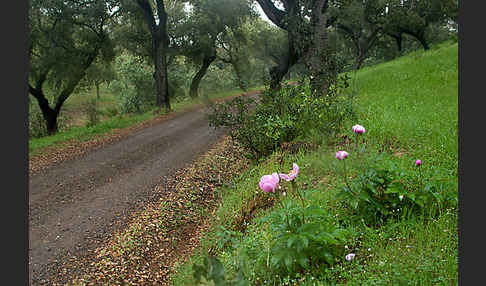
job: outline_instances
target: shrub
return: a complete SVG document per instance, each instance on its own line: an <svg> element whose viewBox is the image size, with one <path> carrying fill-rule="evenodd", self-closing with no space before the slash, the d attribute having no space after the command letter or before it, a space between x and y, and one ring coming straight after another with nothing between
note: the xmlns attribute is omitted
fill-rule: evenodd
<svg viewBox="0 0 486 286"><path fill-rule="evenodd" d="M248 152L249 158L258 159L270 154L284 142L288 142L298 138L306 138L316 129L323 136L334 136L340 131L345 120L355 116L352 105L352 96L343 94L344 89L347 88L347 78L343 77L340 84L332 87L327 96L319 97L312 97L310 92L309 83L305 81L296 87L284 87L279 91L266 91L260 98L258 104L253 99L245 97L239 97L229 102L215 105L207 116L212 127L229 127L231 137L242 145Z"/></svg>
<svg viewBox="0 0 486 286"><path fill-rule="evenodd" d="M314 203L307 204L304 194L302 205L289 199L280 202L281 208L275 209L270 213L260 218L255 220L248 231L248 235L244 236L237 232L224 230L220 231L220 247L223 247L229 257L233 257L228 266L232 265L244 273L244 277L254 282L265 281L271 285L280 281L284 278L294 278L303 273L317 273L344 259L345 250L344 246L347 239L351 233L347 230L340 227L333 216L320 206ZM290 192L287 196L293 195Z"/></svg>
<svg viewBox="0 0 486 286"><path fill-rule="evenodd" d="M42 137L47 135L47 130L45 121L39 108L30 104L29 109L29 137L33 138L37 138Z"/></svg>
<svg viewBox="0 0 486 286"><path fill-rule="evenodd" d="M135 112L140 113L144 111L155 103L155 93L156 95L155 84L153 78L153 68L151 68L135 58L127 56L119 56L115 62L115 67L118 77L110 85L110 90L119 96L120 104L120 111L123 113L130 113Z"/></svg>
<svg viewBox="0 0 486 286"><path fill-rule="evenodd" d="M106 109L100 111L102 114L108 117L112 117L117 116L119 112L117 108L115 107L109 107L105 108Z"/></svg>
<svg viewBox="0 0 486 286"><path fill-rule="evenodd" d="M281 276L288 276L293 277L298 273L304 271L316 270L333 264L342 259L344 255L344 244L348 232L344 229L339 227L334 220L324 209L317 205L306 206L305 208L289 200L283 204L284 208L273 211L268 217L263 218L264 221L268 221L269 231L271 234L270 260L269 267L271 273Z"/></svg>
<svg viewBox="0 0 486 286"><path fill-rule="evenodd" d="M215 257L205 257L202 265L193 264L193 276L197 284L203 286L209 285L220 286L245 286L249 285L248 281L244 278L243 273L239 271L235 279L232 280L226 277L224 267L220 261Z"/></svg>
<svg viewBox="0 0 486 286"><path fill-rule="evenodd" d="M415 172L406 172L399 169L390 159L386 160L379 156L374 163L369 166L342 188L338 196L352 211L354 216L365 221L367 224L376 225L389 219L418 214L425 214L433 216L437 214L445 207L454 206L453 195L447 191L442 179L438 178L423 177L417 165Z"/></svg>
<svg viewBox="0 0 486 286"><path fill-rule="evenodd" d="M100 119L99 118L99 112L97 108L97 100L95 99L90 99L90 100L86 102L84 108L87 115L87 119L88 119L86 126L89 127L93 126L99 123Z"/></svg>

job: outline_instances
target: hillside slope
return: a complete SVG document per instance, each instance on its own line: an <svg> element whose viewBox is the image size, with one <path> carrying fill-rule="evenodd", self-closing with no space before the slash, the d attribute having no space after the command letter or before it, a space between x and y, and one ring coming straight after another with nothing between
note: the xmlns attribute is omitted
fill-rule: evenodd
<svg viewBox="0 0 486 286"><path fill-rule="evenodd" d="M223 263L227 279L236 277L238 268L253 285L457 285L458 255L457 218L458 118L458 43L446 42L426 52L417 51L393 61L362 69L356 73L356 95L354 105L358 118L357 122L348 122L342 135L345 140L334 140L332 145L323 144L316 150L291 154L284 150L274 153L263 162L252 166L235 179L235 185L222 189L223 203L214 216L212 229L206 233L200 247L186 263L180 266L172 279L172 285L195 285L192 269L194 264L201 265L209 252ZM295 186L302 190L308 202L325 211L334 221L334 225L339 225L352 233L345 243L343 256L337 256L332 266L320 265L316 268L306 269L292 275L280 274L269 266L275 254L270 250L278 244L280 237L269 226L268 216L279 214L285 217L283 205L277 204L270 208L258 208L269 196L259 191L258 184L261 177L274 172L286 174L294 162L300 167ZM346 207L346 202L338 195L345 185L343 178L343 164L335 158L336 150L348 149L350 156L346 160L347 177L353 179L369 170L378 158L421 183L409 185L411 192L419 191L430 182L437 189L424 189L429 192L434 191L442 204L437 213L429 212L387 221L375 226L366 225L360 218L360 213L352 213ZM351 127L355 124L361 124L367 129L360 142L365 150L357 156ZM297 207L301 204L297 196L287 195L283 201ZM279 192L291 192L289 184L281 180ZM355 257L351 262L345 259L345 253L354 253ZM418 158L423 164L418 167L414 164ZM241 219L250 216L249 220Z"/></svg>

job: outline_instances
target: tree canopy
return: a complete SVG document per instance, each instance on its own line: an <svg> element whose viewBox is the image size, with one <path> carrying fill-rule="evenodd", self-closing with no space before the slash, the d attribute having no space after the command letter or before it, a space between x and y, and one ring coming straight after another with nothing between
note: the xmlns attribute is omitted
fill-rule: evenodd
<svg viewBox="0 0 486 286"><path fill-rule="evenodd" d="M87 1L64 1L54 0L46 1L34 0L30 2L29 21L30 26L29 41L30 68L29 79L29 93L36 98L45 120L49 134L55 133L57 129L57 117L63 104L72 93L98 55L109 61L114 57L113 44L106 29L108 22L116 16L118 12L116 1L99 0ZM53 107L49 101L54 102Z"/></svg>

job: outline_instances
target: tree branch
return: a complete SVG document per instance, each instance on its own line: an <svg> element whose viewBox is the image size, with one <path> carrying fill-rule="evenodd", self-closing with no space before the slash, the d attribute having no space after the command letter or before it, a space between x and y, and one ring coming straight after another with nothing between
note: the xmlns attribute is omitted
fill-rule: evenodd
<svg viewBox="0 0 486 286"><path fill-rule="evenodd" d="M155 20L152 9L148 1L149 0L136 0L137 3L141 9L143 13L145 20L146 23L152 35L154 35L156 31L156 25Z"/></svg>
<svg viewBox="0 0 486 286"><path fill-rule="evenodd" d="M284 21L285 16L289 14L288 13L276 8L274 4L273 4L271 0L257 0L257 1L264 12L269 19L276 25L282 29L287 30L287 25Z"/></svg>

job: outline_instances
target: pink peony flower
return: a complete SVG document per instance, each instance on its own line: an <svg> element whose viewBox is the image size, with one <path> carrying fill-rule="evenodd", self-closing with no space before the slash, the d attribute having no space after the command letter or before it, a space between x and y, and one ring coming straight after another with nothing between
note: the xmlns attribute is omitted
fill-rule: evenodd
<svg viewBox="0 0 486 286"><path fill-rule="evenodd" d="M350 253L346 255L345 258L347 261L351 261L355 258L355 254L354 253Z"/></svg>
<svg viewBox="0 0 486 286"><path fill-rule="evenodd" d="M288 175L283 173L279 174L280 178L286 181L291 181L297 177L299 170L299 168L297 164L295 163L293 163L293 170L290 171Z"/></svg>
<svg viewBox="0 0 486 286"><path fill-rule="evenodd" d="M336 158L340 160L342 160L348 156L349 154L345 151L340 151L336 152Z"/></svg>
<svg viewBox="0 0 486 286"><path fill-rule="evenodd" d="M419 159L417 160L416 160L415 164L416 166L420 166L422 163L423 162Z"/></svg>
<svg viewBox="0 0 486 286"><path fill-rule="evenodd" d="M279 181L279 177L277 173L272 173L272 175L266 175L262 176L259 183L259 187L261 188L263 192L275 192L276 187L277 188Z"/></svg>
<svg viewBox="0 0 486 286"><path fill-rule="evenodd" d="M365 128L363 126L359 125L354 125L352 128L352 130L354 133L361 134L365 133Z"/></svg>

